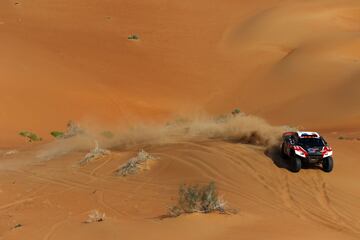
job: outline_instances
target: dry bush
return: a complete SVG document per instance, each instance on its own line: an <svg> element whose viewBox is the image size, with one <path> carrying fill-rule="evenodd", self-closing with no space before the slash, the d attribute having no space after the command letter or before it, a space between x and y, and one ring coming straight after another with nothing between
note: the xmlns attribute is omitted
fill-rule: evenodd
<svg viewBox="0 0 360 240"><path fill-rule="evenodd" d="M140 37L139 36L135 34L132 34L128 36L128 40L136 41L140 39Z"/></svg>
<svg viewBox="0 0 360 240"><path fill-rule="evenodd" d="M69 121L67 125L67 129L63 136L63 138L67 138L75 136L79 134L85 133L84 132L84 131L80 126L80 125L73 121Z"/></svg>
<svg viewBox="0 0 360 240"><path fill-rule="evenodd" d="M237 108L233 110L231 114L234 116L235 116L241 113L241 110L238 108Z"/></svg>
<svg viewBox="0 0 360 240"><path fill-rule="evenodd" d="M23 225L18 223L19 224L15 224L13 227L13 229L15 229L23 227Z"/></svg>
<svg viewBox="0 0 360 240"><path fill-rule="evenodd" d="M202 213L208 213L212 212L227 213L228 211L226 208L226 202L220 197L219 197L217 189L215 184L216 183L212 182L207 185L203 186L196 185L192 185L186 186L187 185L182 185L179 190L179 197L178 204L175 206L170 208L168 214L169 217L175 217L185 213L193 213L197 212Z"/></svg>
<svg viewBox="0 0 360 240"><path fill-rule="evenodd" d="M114 173L118 176L126 176L134 174L140 170L144 168L146 168L147 161L150 160L154 160L155 158L144 150L142 148L142 150L138 152L137 156L132 158L125 163L126 164L121 165L117 171Z"/></svg>
<svg viewBox="0 0 360 240"><path fill-rule="evenodd" d="M110 151L108 150L103 149L99 148L98 142L95 142L95 148L85 155L84 159L82 159L79 163L80 165L84 165L94 160L95 159L105 156L110 154Z"/></svg>
<svg viewBox="0 0 360 240"><path fill-rule="evenodd" d="M92 210L88 216L88 219L83 222L86 223L100 222L104 221L106 217L105 213L102 213L97 210Z"/></svg>

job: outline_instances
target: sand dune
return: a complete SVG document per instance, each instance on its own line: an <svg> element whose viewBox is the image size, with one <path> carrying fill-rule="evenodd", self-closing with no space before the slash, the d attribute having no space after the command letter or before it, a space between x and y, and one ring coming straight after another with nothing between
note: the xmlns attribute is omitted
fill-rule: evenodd
<svg viewBox="0 0 360 240"><path fill-rule="evenodd" d="M359 91L356 81L359 73L359 25L355 23L359 17L354 10L360 6L355 2L331 2L325 3L320 1L313 3L304 2L284 4L258 13L229 31L226 45L232 53L237 55L240 61L245 54L255 64L261 65L260 69L264 69L263 76L255 78L255 82L245 83L247 90L243 99L251 99L251 106L267 117L280 122L290 121L297 124L308 124L318 128L335 125L340 121L344 126L348 123L346 118L358 117ZM347 91L349 86L353 86L352 91ZM256 90L256 98L252 97Z"/></svg>
<svg viewBox="0 0 360 240"><path fill-rule="evenodd" d="M148 1L80 0L76 2L66 0L50 1L43 0L23 1L8 0L0 2L0 207L0 239L178 239L358 239L360 235L360 214L357 159L360 141L360 85L360 3L356 0L281 1L277 0L233 1L174 1L154 0ZM327 137L335 152L335 171L327 175L319 169L305 169L296 175L288 171L287 163L275 152L269 152L269 146L277 145L281 132L288 128L281 125L319 131ZM183 183L206 183L214 180L229 206L239 210L237 215L193 214L171 219L158 219L176 202L178 186ZM142 148L158 157L150 169L126 178L114 177L114 171ZM65 130L68 120L75 120L88 130L86 136L55 142L49 134L53 130ZM83 167L76 165L94 145L94 139L113 153L96 160ZM221 114L230 113L235 107L250 115L223 125L216 124ZM98 209L108 216L104 222L88 224L82 223L92 209ZM39 143L29 143L17 134L24 130L33 131L45 139ZM98 134L110 129L117 137L108 141ZM170 129L165 123L174 120L180 124ZM132 33L140 36L138 41L127 40ZM340 141L340 136L352 136Z"/></svg>
<svg viewBox="0 0 360 240"><path fill-rule="evenodd" d="M26 128L45 134L54 128L58 128L70 119L86 120L95 119L102 122L121 123L142 119L165 119L174 115L202 111L213 113L222 113L238 107L247 112L263 116L275 123L320 127L331 118L330 126L342 121L346 125L352 117L358 117L359 94L356 81L359 67L358 1L296 1L283 2L275 1L229 2L225 4L206 3L202 0L195 3L182 3L154 1L147 3L125 1L121 2L110 1L106 4L90 1L49 3L40 0L29 2L1 2L1 89L6 89L2 96L1 107L1 121L7 141L21 143L12 137L16 131ZM321 107L329 116L309 110L314 94L320 94L324 102ZM292 104L305 109L305 115L315 116L317 122L303 119L304 113L296 112L291 108ZM142 38L138 42L127 41L127 35L137 33ZM349 88L353 90L349 93L345 90ZM336 89L344 89L343 94ZM338 108L343 111L337 115Z"/></svg>
<svg viewBox="0 0 360 240"><path fill-rule="evenodd" d="M115 239L122 236L131 239L185 238L198 239L228 238L233 239L263 238L298 239L308 238L315 239L357 239L360 231L359 218L359 193L356 182L358 168L349 171L349 166L355 166L356 157L349 157L348 146L339 140L331 139L334 146L338 150L336 170L333 174L325 175L318 169L307 169L295 175L286 169L287 163L277 157L267 157L264 147L259 147L219 141L185 142L146 147L146 150L159 158L150 170L125 178L113 176L113 172L120 164L134 155L137 147L119 152L115 151L109 156L95 161L82 168L75 166L83 154L78 152L53 160L19 168L15 171L3 171L1 183L2 194L0 210L5 214L0 225L4 239L18 239L31 234L32 239L73 239L102 237L106 239ZM167 212L167 207L175 203L177 187L183 183L205 183L212 180L216 181L221 193L232 208L238 209L239 213L235 215L193 215L183 216L175 219L159 220L159 216ZM104 222L87 225L82 223L91 209L98 209L106 213L107 218ZM9 230L18 223L24 224L22 228ZM358 148L360 143L354 142L352 147ZM76 235L69 236L69 232L76 232ZM148 231L154 233L149 236Z"/></svg>

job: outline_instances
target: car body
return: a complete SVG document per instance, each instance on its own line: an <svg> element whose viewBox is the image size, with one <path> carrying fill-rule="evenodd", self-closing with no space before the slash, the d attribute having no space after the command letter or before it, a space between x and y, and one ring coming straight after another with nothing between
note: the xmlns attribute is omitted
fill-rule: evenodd
<svg viewBox="0 0 360 240"><path fill-rule="evenodd" d="M332 149L321 135L316 132L310 132L298 131L296 132L285 132L282 137L283 141L281 145L281 154L285 157L290 159L291 161L292 170L295 172L299 171L303 165L307 165L311 164L316 165L322 165L324 172L331 172L333 168L333 157L332 159L333 151Z"/></svg>

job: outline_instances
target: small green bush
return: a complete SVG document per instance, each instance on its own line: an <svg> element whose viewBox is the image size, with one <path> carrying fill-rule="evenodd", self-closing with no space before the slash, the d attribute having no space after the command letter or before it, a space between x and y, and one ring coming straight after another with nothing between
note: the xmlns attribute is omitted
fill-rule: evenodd
<svg viewBox="0 0 360 240"><path fill-rule="evenodd" d="M241 110L238 108L237 108L232 111L232 115L235 116L241 113Z"/></svg>
<svg viewBox="0 0 360 240"><path fill-rule="evenodd" d="M20 136L25 137L27 138L29 142L43 141L42 140L42 138L38 136L34 133L27 131L23 131L19 133Z"/></svg>
<svg viewBox="0 0 360 240"><path fill-rule="evenodd" d="M58 138L63 138L64 136L64 132L57 131L53 131L50 133L53 137Z"/></svg>
<svg viewBox="0 0 360 240"><path fill-rule="evenodd" d="M137 35L133 34L128 36L128 40L138 40L141 38Z"/></svg>
<svg viewBox="0 0 360 240"><path fill-rule="evenodd" d="M23 225L18 223L19 224L17 224L12 228L14 229L23 227Z"/></svg>
<svg viewBox="0 0 360 240"><path fill-rule="evenodd" d="M80 128L79 124L73 121L69 121L67 124L67 128L66 131L53 131L49 133L55 138L60 139L65 139L73 137L84 133L84 130Z"/></svg>

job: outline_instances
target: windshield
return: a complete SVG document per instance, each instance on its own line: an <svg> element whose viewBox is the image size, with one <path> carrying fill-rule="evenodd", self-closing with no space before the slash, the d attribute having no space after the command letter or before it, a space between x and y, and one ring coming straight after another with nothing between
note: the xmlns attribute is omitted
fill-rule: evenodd
<svg viewBox="0 0 360 240"><path fill-rule="evenodd" d="M321 147L325 146L324 142L319 138L300 138L298 143L300 144L298 145L309 147Z"/></svg>

